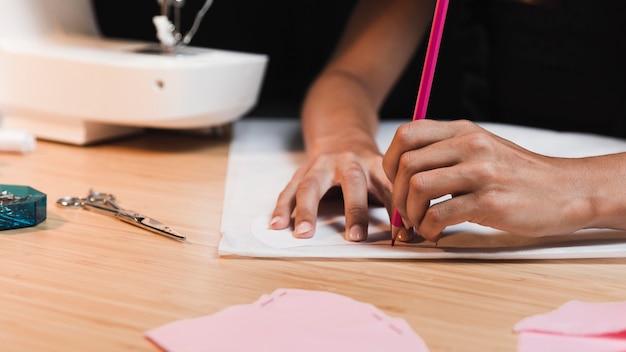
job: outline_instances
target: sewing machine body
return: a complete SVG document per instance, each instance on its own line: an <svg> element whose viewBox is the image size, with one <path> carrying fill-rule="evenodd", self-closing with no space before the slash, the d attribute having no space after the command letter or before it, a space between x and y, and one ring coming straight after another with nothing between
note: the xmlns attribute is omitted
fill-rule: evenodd
<svg viewBox="0 0 626 352"><path fill-rule="evenodd" d="M263 55L184 46L171 53L161 52L157 43L102 38L99 32L90 0L5 0L0 15L0 113L3 127L28 129L39 138L80 145L88 144L136 132L146 127L174 129L203 129L223 125L240 118L256 104L268 58Z"/></svg>

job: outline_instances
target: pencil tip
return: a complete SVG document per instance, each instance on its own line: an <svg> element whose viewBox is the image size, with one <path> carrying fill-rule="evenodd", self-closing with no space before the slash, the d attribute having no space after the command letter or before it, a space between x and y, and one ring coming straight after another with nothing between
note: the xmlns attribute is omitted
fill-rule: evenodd
<svg viewBox="0 0 626 352"><path fill-rule="evenodd" d="M395 244L396 239L398 236L399 228L395 226L392 226L391 237L391 246L394 246Z"/></svg>

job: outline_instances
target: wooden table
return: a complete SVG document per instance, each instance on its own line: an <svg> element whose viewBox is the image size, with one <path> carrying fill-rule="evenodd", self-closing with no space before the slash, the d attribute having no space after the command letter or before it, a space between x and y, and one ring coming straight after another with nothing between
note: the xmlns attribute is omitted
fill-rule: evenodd
<svg viewBox="0 0 626 352"><path fill-rule="evenodd" d="M48 194L48 219L39 226L0 232L0 350L12 351L159 351L143 334L146 330L180 319L208 315L232 305L249 303L278 288L294 288L329 291L373 304L390 315L404 318L427 343L431 351L515 351L517 339L511 328L522 318L549 311L570 300L603 301L626 300L626 259L506 262L454 261L292 260L240 258L218 258L217 253L229 138L210 138L159 131L149 131L142 135L90 147L79 147L40 141L35 151L29 155L0 154L0 183L28 185ZM62 209L55 205L56 198L68 195L84 195L91 189L115 193L123 207L140 211L170 225L187 236L188 242L180 243L102 215L79 209Z"/></svg>

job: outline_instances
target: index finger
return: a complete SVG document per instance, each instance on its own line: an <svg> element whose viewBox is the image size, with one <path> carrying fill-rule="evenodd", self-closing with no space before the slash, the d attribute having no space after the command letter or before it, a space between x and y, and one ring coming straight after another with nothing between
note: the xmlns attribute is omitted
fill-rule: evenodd
<svg viewBox="0 0 626 352"><path fill-rule="evenodd" d="M406 152L412 150L419 149L438 142L449 139L458 135L465 134L475 130L479 127L472 122L467 120L444 121L428 120L416 120L400 125L397 129L386 153L383 158L383 168L388 178L394 183L397 174L401 157Z"/></svg>

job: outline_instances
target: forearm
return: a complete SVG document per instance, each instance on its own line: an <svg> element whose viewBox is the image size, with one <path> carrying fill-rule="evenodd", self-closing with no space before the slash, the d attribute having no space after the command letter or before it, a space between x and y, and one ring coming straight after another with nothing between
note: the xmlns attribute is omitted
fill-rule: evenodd
<svg viewBox="0 0 626 352"><path fill-rule="evenodd" d="M357 139L364 143L372 141L378 125L378 106L364 90L362 85L357 78L346 73L337 71L327 73L312 86L303 107L301 119L306 150L310 153L314 154L325 151L326 147L331 148L339 142L346 142L350 139Z"/></svg>
<svg viewBox="0 0 626 352"><path fill-rule="evenodd" d="M332 58L325 69L311 87L303 106L302 117L304 136L307 150L314 152L336 138L373 138L378 122L378 112L387 95L411 58L430 21L434 4L433 0L361 0L357 6Z"/></svg>

